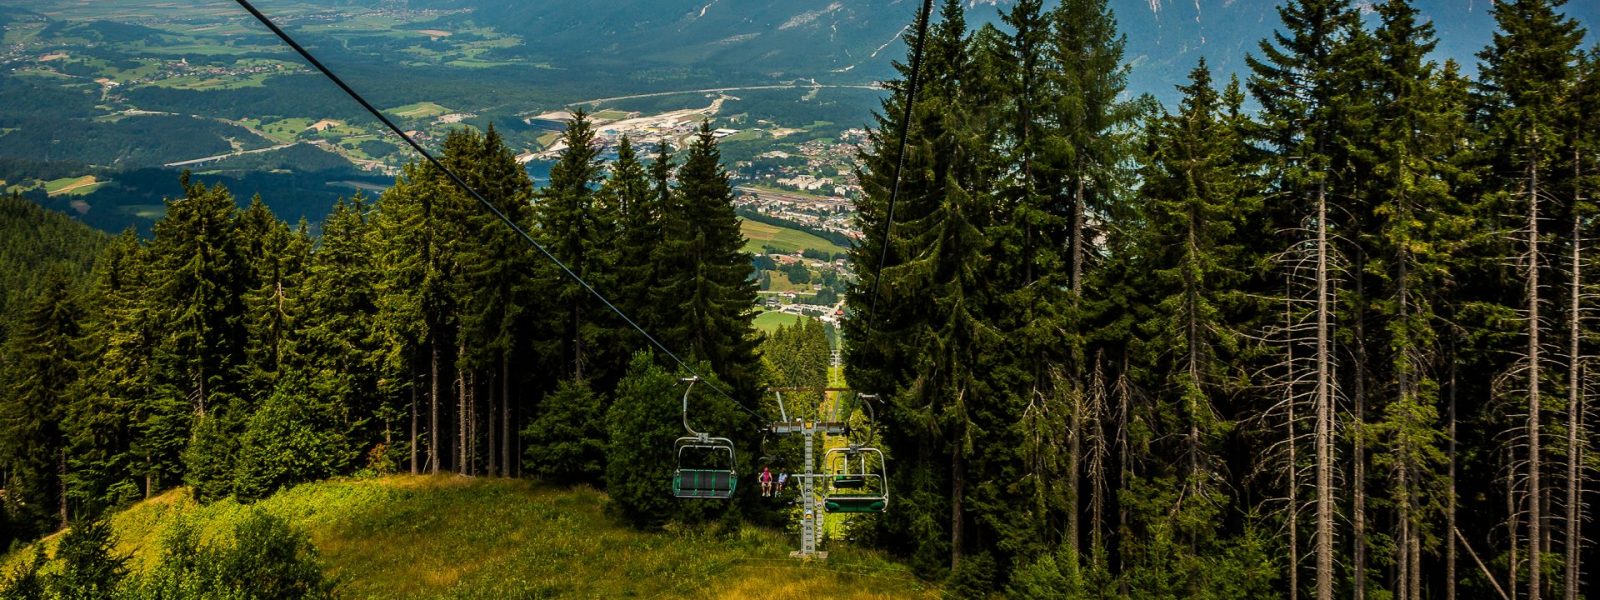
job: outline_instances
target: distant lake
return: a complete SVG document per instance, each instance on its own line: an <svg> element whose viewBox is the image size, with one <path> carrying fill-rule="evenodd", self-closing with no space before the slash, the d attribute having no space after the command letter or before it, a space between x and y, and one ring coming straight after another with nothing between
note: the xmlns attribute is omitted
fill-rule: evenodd
<svg viewBox="0 0 1600 600"><path fill-rule="evenodd" d="M535 159L529 162L525 165L525 169L532 180L535 188L542 188L549 184L550 172L556 161Z"/></svg>
<svg viewBox="0 0 1600 600"><path fill-rule="evenodd" d="M557 161L536 159L527 163L524 168L532 180L535 188L542 188L549 184L550 172ZM617 159L617 151L613 148L607 148L600 153L597 158L603 163L607 164L611 163Z"/></svg>

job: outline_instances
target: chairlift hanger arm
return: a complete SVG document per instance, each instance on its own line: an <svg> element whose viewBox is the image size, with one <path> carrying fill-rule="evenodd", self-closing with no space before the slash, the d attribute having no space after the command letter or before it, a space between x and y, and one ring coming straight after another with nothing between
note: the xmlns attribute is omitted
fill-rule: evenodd
<svg viewBox="0 0 1600 600"><path fill-rule="evenodd" d="M702 441L706 439L708 434L697 432L690 426L688 416L688 399L693 387L699 380L698 376L693 376L680 380L688 383L682 398L682 414L683 424L687 432L692 436Z"/></svg>

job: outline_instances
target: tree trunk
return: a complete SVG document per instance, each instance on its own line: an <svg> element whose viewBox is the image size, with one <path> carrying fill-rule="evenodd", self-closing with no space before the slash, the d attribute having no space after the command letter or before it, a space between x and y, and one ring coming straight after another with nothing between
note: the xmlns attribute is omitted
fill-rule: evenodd
<svg viewBox="0 0 1600 600"><path fill-rule="evenodd" d="M431 345L431 373L430 378L431 392L429 400L430 406L430 422L428 434L429 459L429 473L435 475L439 473L440 466L439 447L439 412L440 378L440 360L438 344L436 339Z"/></svg>
<svg viewBox="0 0 1600 600"><path fill-rule="evenodd" d="M1456 406L1457 382L1456 378L1457 366L1453 334L1449 350L1450 367L1448 399L1448 474L1447 509L1446 516L1447 524L1445 537L1447 538L1446 557L1445 600L1456 600L1456 564L1457 540L1455 535L1457 510L1456 472L1457 464L1457 427Z"/></svg>
<svg viewBox="0 0 1600 600"><path fill-rule="evenodd" d="M1298 490L1296 420L1294 383L1295 379L1294 366L1293 309L1293 282L1286 282L1285 307L1285 331L1287 354L1285 381L1287 382L1286 404L1287 416L1286 426L1287 432L1287 512L1289 600L1298 600L1299 589L1298 518Z"/></svg>
<svg viewBox="0 0 1600 600"><path fill-rule="evenodd" d="M1081 485L1079 470L1080 466L1082 422L1082 404L1081 399L1084 389L1083 366L1079 364L1072 367L1076 375L1072 384L1076 388L1075 401L1070 420L1068 468L1068 487L1070 495L1070 507L1067 525L1067 544L1081 555L1080 535ZM1085 189L1082 176L1075 178L1074 207L1074 217L1071 236L1071 288L1072 302L1075 309L1080 306L1083 274L1083 245Z"/></svg>
<svg viewBox="0 0 1600 600"><path fill-rule="evenodd" d="M1074 298L1081 298L1084 256L1084 246L1083 241L1085 225L1085 188L1082 176L1076 178L1071 255L1071 290Z"/></svg>
<svg viewBox="0 0 1600 600"><path fill-rule="evenodd" d="M1577 600L1581 540L1579 535L1581 502L1580 496L1582 447L1579 443L1581 391L1580 375L1581 363L1581 342L1582 231L1578 208L1574 206L1572 241L1572 260L1569 317L1570 332L1567 426L1567 482L1564 553L1565 573L1564 578L1565 600ZM1575 150L1575 182L1581 182L1581 158ZM1581 202L1581 187L1574 199L1575 206Z"/></svg>
<svg viewBox="0 0 1600 600"><path fill-rule="evenodd" d="M1067 518L1066 544L1081 556L1080 536L1081 488L1080 472L1081 466L1080 458L1081 454L1082 414L1084 407L1082 396L1084 390L1080 387L1075 387L1071 395L1073 402L1069 419L1067 470L1067 487L1070 495Z"/></svg>
<svg viewBox="0 0 1600 600"><path fill-rule="evenodd" d="M1104 555L1103 533L1105 529L1104 510L1107 485L1106 476L1106 460L1108 453L1106 449L1105 424L1107 411L1106 406L1106 391L1100 355L1097 355L1093 376L1093 385L1089 408L1091 435L1093 442L1090 464L1090 541L1089 554L1097 564Z"/></svg>
<svg viewBox="0 0 1600 600"><path fill-rule="evenodd" d="M469 475L468 461L469 446L468 423L471 417L468 396L467 382L468 374L464 371L458 370L457 377L459 388L458 392L457 423L457 460L456 469L459 475ZM464 342L458 342L456 363L460 364L465 352Z"/></svg>
<svg viewBox="0 0 1600 600"><path fill-rule="evenodd" d="M1354 348L1356 354L1355 377L1353 382L1354 420L1351 425L1354 429L1352 490L1353 494L1352 521L1353 533L1353 599L1365 600L1367 552L1365 534L1366 525L1365 462L1365 380L1367 376L1365 345L1364 306L1363 266L1358 266L1355 270L1357 310L1354 320L1355 337ZM1402 318L1405 319L1405 260L1402 256L1400 263L1401 274L1399 278ZM1407 385L1402 381L1401 388L1404 395Z"/></svg>
<svg viewBox="0 0 1600 600"><path fill-rule="evenodd" d="M475 369L468 372L466 379L467 384L466 405L468 409L467 428L465 447L466 475L477 475L477 441L479 437L479 430L478 387Z"/></svg>
<svg viewBox="0 0 1600 600"><path fill-rule="evenodd" d="M1330 316L1331 311L1328 267L1327 208L1325 184L1319 183L1317 193L1318 228L1317 233L1317 326L1316 451L1317 523L1317 600L1333 600L1333 528L1334 514L1332 498L1333 489L1332 476L1334 415L1333 406L1333 383L1331 379L1332 358L1330 354L1331 329Z"/></svg>
<svg viewBox="0 0 1600 600"><path fill-rule="evenodd" d="M410 445L409 449L410 463L410 472L413 476L419 474L420 470L418 460L418 428L419 414L416 396L416 390L413 377L413 385L410 386Z"/></svg>
<svg viewBox="0 0 1600 600"><path fill-rule="evenodd" d="M489 396L487 404L487 432L486 457L487 461L486 476L491 477L498 477L498 445L497 406L493 376L491 374L491 381L489 385Z"/></svg>
<svg viewBox="0 0 1600 600"><path fill-rule="evenodd" d="M1410 579L1410 597L1414 600L1423 600L1421 583L1422 579L1421 556L1421 531L1412 530L1410 537L1410 558L1409 563L1411 568ZM1420 529L1420 524L1413 528Z"/></svg>
<svg viewBox="0 0 1600 600"><path fill-rule="evenodd" d="M513 477L511 446L511 434L514 417L511 411L510 392L509 351L503 351L501 357L501 402L502 406L501 433L501 463L505 475Z"/></svg>
<svg viewBox="0 0 1600 600"><path fill-rule="evenodd" d="M1402 465L1399 470L1398 484L1401 489L1397 491L1399 498L1397 509L1399 524L1397 539L1395 541L1395 573L1394 584L1396 599L1401 600L1413 600L1409 595L1409 582L1412 569L1409 563L1410 552L1411 524L1412 515L1408 495L1404 489L1408 484L1405 474L1405 470Z"/></svg>
<svg viewBox="0 0 1600 600"><path fill-rule="evenodd" d="M1528 221L1529 271L1527 287L1529 377L1529 387L1527 431L1529 459L1528 468L1528 504L1530 513L1528 523L1529 573L1528 600L1540 600L1542 590L1543 518L1542 505L1544 496L1540 477L1542 469L1541 448L1541 413L1540 378L1542 371L1540 353L1539 250L1538 227L1539 187L1537 162L1532 162L1529 168L1530 184Z"/></svg>
<svg viewBox="0 0 1600 600"><path fill-rule="evenodd" d="M1202 383L1199 371L1199 339L1197 309L1198 282L1194 281L1192 265L1184 267L1185 302L1184 308L1187 366L1187 372L1192 388L1196 390L1201 389ZM1200 476L1200 455L1201 441L1198 426L1200 406L1198 402L1191 397L1186 408L1189 413L1188 443L1189 447L1189 476L1193 482ZM1196 228L1198 217L1191 205L1188 216L1187 241L1187 261L1192 263L1195 255L1199 253Z"/></svg>
<svg viewBox="0 0 1600 600"><path fill-rule="evenodd" d="M68 526L69 519L67 485L67 459L65 446L63 443L61 447L58 451L58 462L57 466L59 502L59 514L60 528L64 529Z"/></svg>
<svg viewBox="0 0 1600 600"><path fill-rule="evenodd" d="M1507 588L1512 600L1517 600L1517 591L1519 556L1519 544L1518 535L1520 527L1517 506L1514 460L1515 453L1513 448L1507 447L1506 454L1508 467L1506 471L1505 483L1508 514L1508 573Z"/></svg>
<svg viewBox="0 0 1600 600"><path fill-rule="evenodd" d="M956 569L962 560L965 540L964 531L964 477L962 459L959 446L952 452L951 461L952 486L951 505L951 566L952 570Z"/></svg>
<svg viewBox="0 0 1600 600"><path fill-rule="evenodd" d="M1389 451L1398 455L1395 460L1398 477L1398 511L1401 522L1400 535L1395 548L1398 574L1395 582L1400 600L1422 600L1410 593L1410 579L1419 567L1411 561L1411 540L1414 535L1413 526L1409 447L1401 445ZM1402 244L1397 263L1398 271L1399 321L1403 324L1398 361L1398 403L1402 406L1413 400L1407 353L1411 352L1413 340L1410 335L1407 287L1407 255ZM1360 567L1364 566L1364 502L1362 481L1359 476L1355 483L1356 495L1356 536L1355 545L1357 553L1356 590L1358 595L1364 594L1364 573ZM1364 389L1359 373L1364 369L1358 366L1358 376L1356 382L1357 426L1356 447L1357 458L1356 473L1364 473L1360 458L1364 447L1359 429L1363 421ZM1362 335L1362 320L1358 315L1356 322L1358 340ZM1358 344L1358 364L1365 361ZM1358 297L1361 290L1358 276ZM1402 218L1410 218L1408 213Z"/></svg>
<svg viewBox="0 0 1600 600"><path fill-rule="evenodd" d="M1118 386L1118 417L1119 425L1117 434L1120 466L1119 472L1118 492L1119 545L1126 548L1131 536L1129 511L1125 503L1120 500L1121 492L1127 491L1129 483L1133 476L1133 465L1128 435L1130 412L1131 394L1126 385L1128 359L1124 354L1124 363ZM1126 578L1119 578L1119 593L1123 598L1129 595Z"/></svg>

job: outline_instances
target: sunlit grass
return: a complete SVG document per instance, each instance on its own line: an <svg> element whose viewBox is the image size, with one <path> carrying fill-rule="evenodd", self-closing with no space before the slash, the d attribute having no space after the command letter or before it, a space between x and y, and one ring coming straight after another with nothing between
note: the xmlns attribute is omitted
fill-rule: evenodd
<svg viewBox="0 0 1600 600"><path fill-rule="evenodd" d="M389 109L385 112L407 119L432 117L446 114L452 112L451 109L445 107L439 104L431 102L419 102Z"/></svg>
<svg viewBox="0 0 1600 600"><path fill-rule="evenodd" d="M754 321L754 325L759 329L769 334L775 332L780 326L793 327L811 317L775 311L768 311L758 314ZM779 275L775 274L775 278Z"/></svg>
<svg viewBox="0 0 1600 600"><path fill-rule="evenodd" d="M878 598L931 597L931 587L875 553L832 543L829 562L801 563L786 558L794 540L780 532L750 527L724 532L714 526L682 527L659 533L638 532L622 526L605 512L606 495L589 488L554 488L520 480L399 476L380 479L321 482L287 490L254 505L308 532L346 598L513 598L564 596L602 598L705 596L725 598ZM252 509L229 499L201 507L181 488L133 506L112 518L119 553L130 557L129 567L136 572L147 570L158 560L161 540L181 518L191 521L205 542L224 536ZM26 549L0 561L8 566L28 553Z"/></svg>

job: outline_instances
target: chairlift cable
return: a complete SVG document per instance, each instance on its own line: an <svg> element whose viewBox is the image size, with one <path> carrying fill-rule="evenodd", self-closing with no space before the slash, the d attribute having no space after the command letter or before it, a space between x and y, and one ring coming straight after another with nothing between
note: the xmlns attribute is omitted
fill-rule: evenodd
<svg viewBox="0 0 1600 600"><path fill-rule="evenodd" d="M735 399L727 391L707 381L705 377L654 337L534 238L485 197L466 183L463 179L424 148L295 40L248 0L235 1L268 28L279 38L405 142L432 165L444 173L450 180L536 249L568 277L576 282L643 336L655 347L672 359L679 367L704 381L706 385L760 421L762 416Z"/></svg>
<svg viewBox="0 0 1600 600"><path fill-rule="evenodd" d="M879 265L874 277L870 305L869 318L877 319L877 304L880 286L887 258L894 220L894 210L901 187L902 175L905 164L910 124L913 117L913 110L919 85L919 77L923 54L932 7L932 0L924 0L917 27L917 38L914 44L905 105L902 111L898 145L898 154L885 221Z"/></svg>

